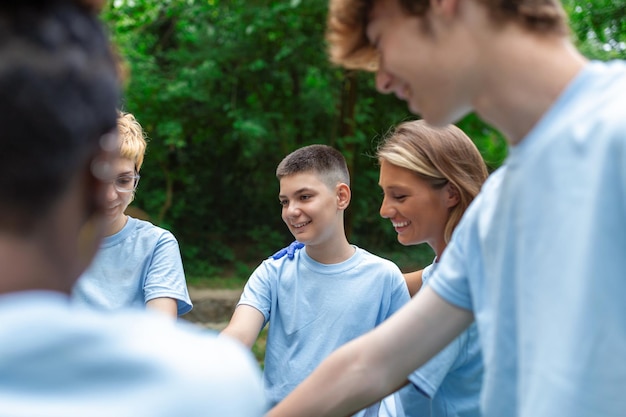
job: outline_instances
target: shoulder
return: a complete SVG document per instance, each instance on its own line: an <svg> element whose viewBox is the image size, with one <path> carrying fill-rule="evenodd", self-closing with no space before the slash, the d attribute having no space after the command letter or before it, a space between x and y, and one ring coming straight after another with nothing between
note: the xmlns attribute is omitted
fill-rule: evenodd
<svg viewBox="0 0 626 417"><path fill-rule="evenodd" d="M72 393L74 401L98 402L105 409L111 404L125 404L136 410L135 405L157 403L164 408L152 415L166 416L181 410L190 410L184 415L200 415L210 409L212 415L261 415L264 404L259 368L249 352L235 342L191 325L173 321L158 314L145 311L123 311L102 313L70 306L59 294L36 294L2 305L0 312L3 320L20 310L19 324L0 329L0 335L18 341L19 349L6 345L0 347L0 353L14 364L31 363L32 367L4 364L1 369L14 375L12 384L17 391L33 398L38 396L29 384L20 382L35 378L38 382L38 390L63 393L57 389L58 375L62 374L69 398L72 387L80 386L85 395L98 391L98 400L87 400ZM103 376L93 383L84 379L85 372ZM256 413L241 414L241 408L256 409ZM158 399L150 399L147 393L162 392ZM250 404L238 404L240 395L250 400ZM19 308L36 304L36 309Z"/></svg>
<svg viewBox="0 0 626 417"><path fill-rule="evenodd" d="M392 276L398 276L403 277L399 268L395 263L390 260L374 254L362 248L356 247L357 254L355 255L359 256L359 266L370 268L375 271L384 271L388 272Z"/></svg>
<svg viewBox="0 0 626 417"><path fill-rule="evenodd" d="M300 255L299 257L301 251L296 251L293 259L289 259L286 255L278 259L274 259L270 257L264 260L258 265L250 276L249 281L270 279L275 278L282 274L289 276L293 276L298 264L302 261Z"/></svg>
<svg viewBox="0 0 626 417"><path fill-rule="evenodd" d="M129 216L129 225L132 229L134 234L137 238L149 240L162 241L177 241L174 235L168 230L161 227L157 226L152 223L148 221L137 219Z"/></svg>
<svg viewBox="0 0 626 417"><path fill-rule="evenodd" d="M364 262L376 264L383 266L396 265L391 261L378 255L376 255L362 248L355 246L356 251L355 255L359 257L359 262Z"/></svg>
<svg viewBox="0 0 626 417"><path fill-rule="evenodd" d="M607 62L591 61L583 70L580 76L572 83L571 90L565 93L566 97L572 97L570 101L572 107L561 118L571 124L570 130L582 137L594 137L593 144L597 143L599 134L606 133L612 130L619 134L620 139L624 137L623 130L626 126L626 118L624 118L624 107L626 107L626 61L615 60Z"/></svg>

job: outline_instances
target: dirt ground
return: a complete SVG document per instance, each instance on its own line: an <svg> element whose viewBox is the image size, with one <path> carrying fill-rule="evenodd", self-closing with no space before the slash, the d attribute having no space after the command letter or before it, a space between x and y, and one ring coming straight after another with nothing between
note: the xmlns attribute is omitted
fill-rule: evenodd
<svg viewBox="0 0 626 417"><path fill-rule="evenodd" d="M199 288L189 287L189 292L193 305L193 310L181 317L184 319L214 329L219 330L223 329L229 320L240 297L242 289L219 289Z"/></svg>

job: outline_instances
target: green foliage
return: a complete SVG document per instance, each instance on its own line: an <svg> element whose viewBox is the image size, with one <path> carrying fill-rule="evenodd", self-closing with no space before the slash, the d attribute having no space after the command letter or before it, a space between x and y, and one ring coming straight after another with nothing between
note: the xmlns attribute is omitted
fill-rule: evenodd
<svg viewBox="0 0 626 417"><path fill-rule="evenodd" d="M397 243L394 230L377 214L381 198L377 184L379 171L373 156L379 140L393 124L413 117L399 99L375 93L372 74L347 72L329 65L323 40L328 0L113 0L103 14L111 32L131 71L123 107L136 115L151 139L135 204L147 211L155 222L172 230L181 244L186 270L191 275L215 276L228 268L235 274L245 274L257 263L293 240L282 221L277 200L278 186L274 173L277 164L288 152L310 143L325 143L336 147L346 155L352 176L353 199L347 214L346 225L351 241L373 252L385 254L407 268L426 264L433 258L429 248L405 248ZM576 41L585 54L595 58L624 57L624 0L567 0L565 6L571 17ZM491 170L499 167L508 151L502 136L472 114L458 123L478 145Z"/></svg>
<svg viewBox="0 0 626 417"><path fill-rule="evenodd" d="M590 58L599 59L626 58L626 0L595 0L591 1L573 0L567 0L563 3L568 13L575 37L581 50Z"/></svg>

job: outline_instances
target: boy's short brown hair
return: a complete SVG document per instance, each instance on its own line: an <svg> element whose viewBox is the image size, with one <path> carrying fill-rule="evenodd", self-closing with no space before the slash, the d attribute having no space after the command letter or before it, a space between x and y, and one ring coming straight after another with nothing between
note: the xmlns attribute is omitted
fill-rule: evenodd
<svg viewBox="0 0 626 417"><path fill-rule="evenodd" d="M279 181L284 177L300 173L308 172L312 172L319 176L321 181L325 183L331 189L340 183L344 183L349 186L350 182L349 173L345 159L339 151L328 145L315 144L300 148L289 154L281 161L276 170L276 176Z"/></svg>
<svg viewBox="0 0 626 417"><path fill-rule="evenodd" d="M376 71L378 66L378 53L370 43L366 35L366 29L371 9L376 0L330 0L326 34L331 62L349 69L359 69L369 71ZM469 0L481 3L490 11L493 23L499 24L514 21L532 31L565 35L569 34L567 16L559 0ZM430 0L397 0L404 11L409 15L422 16L428 12Z"/></svg>

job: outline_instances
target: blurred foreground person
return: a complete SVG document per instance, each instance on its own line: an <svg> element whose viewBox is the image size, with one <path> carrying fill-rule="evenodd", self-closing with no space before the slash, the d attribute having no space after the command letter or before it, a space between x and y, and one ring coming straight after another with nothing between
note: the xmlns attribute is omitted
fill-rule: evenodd
<svg viewBox="0 0 626 417"><path fill-rule="evenodd" d="M235 344L190 326L184 328L163 317L135 311L104 315L71 307L69 297L72 285L92 259L105 232L105 193L112 176L112 164L116 142L116 108L119 97L118 80L108 41L89 1L22 1L0 3L0 204L0 412L0 416L151 416L260 416L265 406L259 372L250 354Z"/></svg>

